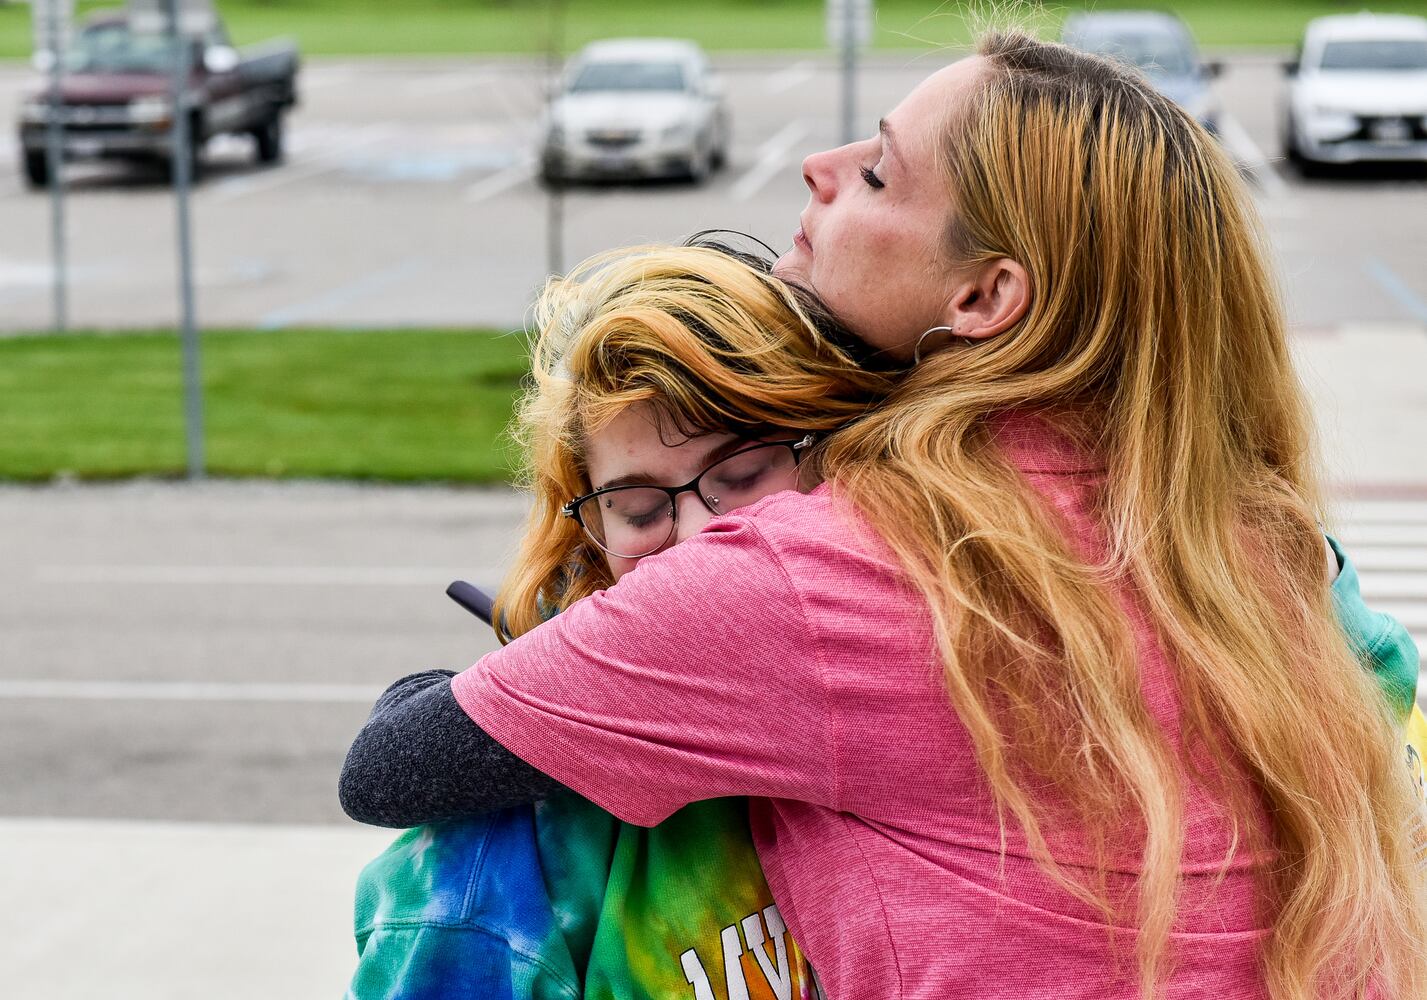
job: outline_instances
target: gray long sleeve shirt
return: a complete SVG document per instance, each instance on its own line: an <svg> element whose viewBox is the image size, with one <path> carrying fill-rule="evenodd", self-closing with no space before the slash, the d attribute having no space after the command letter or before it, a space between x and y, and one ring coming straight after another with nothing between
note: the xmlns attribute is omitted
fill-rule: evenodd
<svg viewBox="0 0 1427 1000"><path fill-rule="evenodd" d="M537 801L564 787L516 756L484 732L457 703L449 683L454 671L430 670L405 676L383 692L349 751L340 776L339 796L343 809L352 819L371 825L399 828L488 812Z"/></svg>

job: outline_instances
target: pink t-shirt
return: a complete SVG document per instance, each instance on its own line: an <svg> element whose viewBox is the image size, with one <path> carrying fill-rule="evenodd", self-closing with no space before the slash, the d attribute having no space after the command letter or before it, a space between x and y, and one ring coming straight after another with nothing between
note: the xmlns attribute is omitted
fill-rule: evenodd
<svg viewBox="0 0 1427 1000"><path fill-rule="evenodd" d="M1023 840L1009 827L1002 862L1000 828L966 731L945 700L925 603L903 583L894 558L825 486L810 494L782 493L710 524L705 532L642 562L616 586L590 597L454 678L455 696L473 720L514 753L627 822L653 826L689 801L747 794L755 844L783 916L833 1000L872 998L1137 998L1133 931L1111 926L1048 880L1028 858ZM1222 1000L1267 996L1258 960L1267 932L1255 906L1255 872L1263 860L1238 852L1221 883L1216 880L1232 839L1219 802L1193 787L1187 805L1183 904L1173 943L1176 963L1167 995ZM1003 447L1063 520L1075 543L1090 555L1102 544L1091 513L1103 472L1031 422L1013 422L1002 431ZM1133 621L1150 710L1177 736L1171 666L1130 589L1120 599ZM1052 843L1061 862L1085 860L1073 830L1062 830ZM1138 862L1129 851L1119 867L1133 873Z"/></svg>

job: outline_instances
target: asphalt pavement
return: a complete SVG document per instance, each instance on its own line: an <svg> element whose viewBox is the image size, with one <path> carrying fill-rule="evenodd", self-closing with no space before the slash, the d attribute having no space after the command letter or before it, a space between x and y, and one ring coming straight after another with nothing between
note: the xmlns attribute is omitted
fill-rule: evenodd
<svg viewBox="0 0 1427 1000"><path fill-rule="evenodd" d="M525 59L310 60L300 75L301 105L289 121L290 156L280 167L258 167L247 138L224 138L209 149L208 174L193 200L198 317L205 326L383 325L519 325L550 266L547 195L533 178L535 144L545 85L541 62ZM1283 83L1275 57L1229 53L1218 89L1226 111L1224 140L1252 179L1279 256L1295 327L1329 328L1347 322L1427 324L1427 278L1421 234L1427 229L1427 173L1373 170L1305 181L1281 161L1278 115ZM677 240L703 228L736 228L786 248L807 197L798 166L804 155L840 142L838 67L820 55L721 56L734 130L730 166L707 183L606 184L576 188L565 197L556 271L616 244ZM70 311L75 326L172 326L178 317L172 197L157 172L118 164L75 164L69 170ZM0 145L0 330L43 330L50 322L50 221L46 196L25 189L8 127ZM879 54L863 61L858 116L864 133L945 55ZM0 66L0 124L14 119L30 72L15 63Z"/></svg>

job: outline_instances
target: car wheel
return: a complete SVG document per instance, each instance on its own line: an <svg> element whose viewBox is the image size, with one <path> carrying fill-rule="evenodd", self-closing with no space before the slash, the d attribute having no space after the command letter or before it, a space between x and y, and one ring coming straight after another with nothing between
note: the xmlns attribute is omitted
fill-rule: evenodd
<svg viewBox="0 0 1427 1000"><path fill-rule="evenodd" d="M1306 178L1314 176L1317 170L1317 164L1304 155L1298 143L1297 136L1297 129L1294 119L1290 116L1285 120L1284 148L1286 157L1301 176Z"/></svg>
<svg viewBox="0 0 1427 1000"><path fill-rule="evenodd" d="M23 172L28 183L31 187L38 188L47 186L49 182L49 171L47 155L45 151L25 151L23 155Z"/></svg>
<svg viewBox="0 0 1427 1000"><path fill-rule="evenodd" d="M201 150L195 146L190 149L189 160L189 181L194 184L198 183L202 174L202 163ZM171 184L175 179L175 160L171 157L163 161L164 173L165 177Z"/></svg>
<svg viewBox="0 0 1427 1000"><path fill-rule="evenodd" d="M691 155L686 170L687 179L694 184L700 184L707 180L714 170L714 154L712 149L696 149Z"/></svg>
<svg viewBox="0 0 1427 1000"><path fill-rule="evenodd" d="M540 182L549 188L564 188L567 184L567 178L555 163L547 159L542 161L539 171Z"/></svg>
<svg viewBox="0 0 1427 1000"><path fill-rule="evenodd" d="M710 154L710 164L713 170L722 170L728 163L728 130L726 126L716 129L713 148Z"/></svg>
<svg viewBox="0 0 1427 1000"><path fill-rule="evenodd" d="M264 164L280 163L284 155L284 133L282 115L275 111L270 119L263 126L253 131L257 161Z"/></svg>
<svg viewBox="0 0 1427 1000"><path fill-rule="evenodd" d="M202 176L203 164L202 154L204 145L201 119L195 116L190 122L189 133L189 155L188 159L190 183L198 183ZM175 163L171 156L163 162L166 179L172 183L175 178Z"/></svg>

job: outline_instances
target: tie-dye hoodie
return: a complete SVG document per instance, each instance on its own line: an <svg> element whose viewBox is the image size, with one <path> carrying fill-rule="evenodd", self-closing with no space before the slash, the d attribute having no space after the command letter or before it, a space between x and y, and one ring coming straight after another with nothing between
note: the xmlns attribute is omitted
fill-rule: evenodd
<svg viewBox="0 0 1427 1000"><path fill-rule="evenodd" d="M690 1000L814 1000L818 995L806 964L780 918L751 844L745 799L723 799L691 804L652 829L625 824L573 794L563 794L532 807L519 807L478 818L410 829L362 872L357 889L356 924L359 964L347 996L365 1000L385 998L472 1000L631 1000L686 997Z"/></svg>

